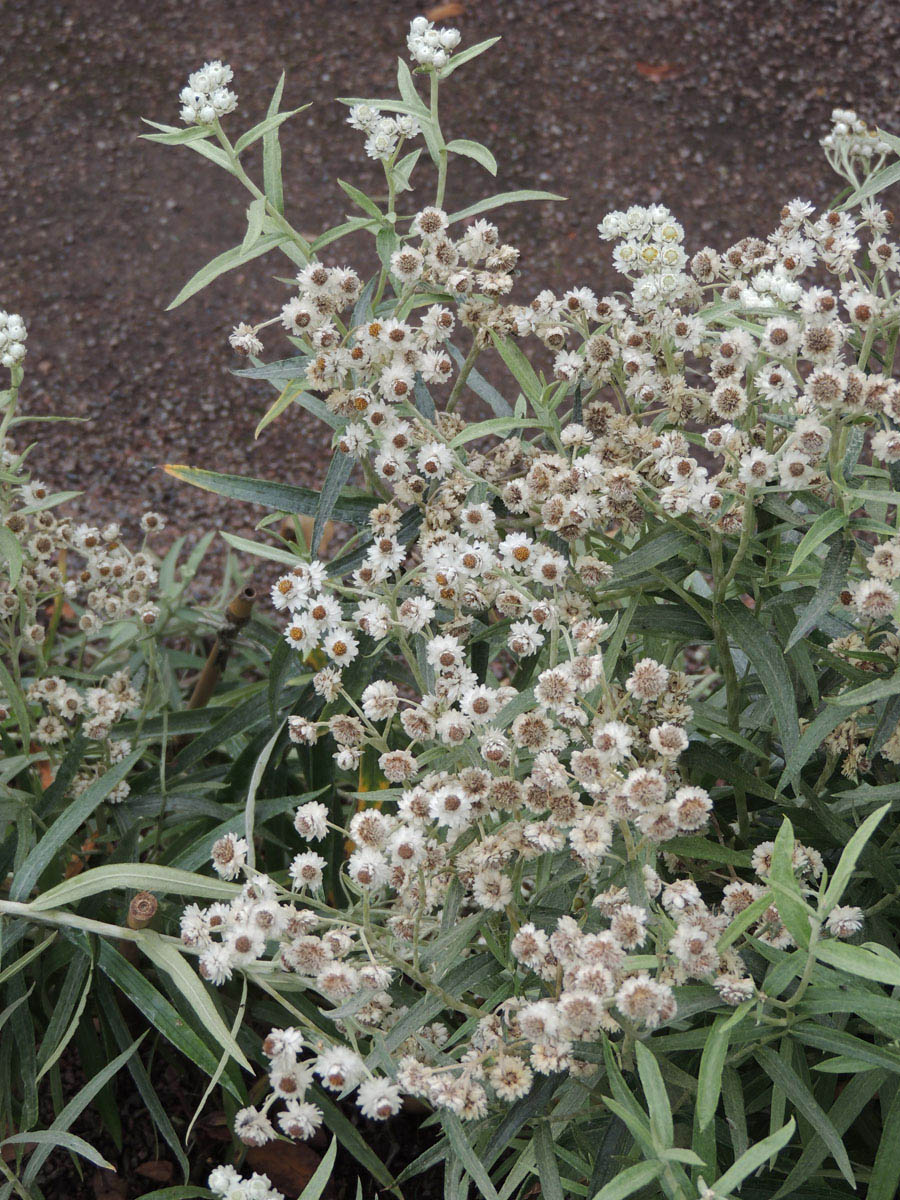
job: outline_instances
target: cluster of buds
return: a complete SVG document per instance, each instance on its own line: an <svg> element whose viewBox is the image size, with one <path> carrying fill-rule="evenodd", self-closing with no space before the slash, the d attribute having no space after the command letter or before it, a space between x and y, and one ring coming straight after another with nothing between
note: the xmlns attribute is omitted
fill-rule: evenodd
<svg viewBox="0 0 900 1200"><path fill-rule="evenodd" d="M424 16L418 16L412 20L407 39L407 47L412 60L423 67L439 70L447 66L453 52L459 44L461 36L457 29L447 27L438 28Z"/></svg>
<svg viewBox="0 0 900 1200"><path fill-rule="evenodd" d="M234 111L237 105L237 95L226 86L233 78L232 68L216 60L207 63L189 76L188 85L180 92L181 120L190 125L210 126L216 123L221 117Z"/></svg>

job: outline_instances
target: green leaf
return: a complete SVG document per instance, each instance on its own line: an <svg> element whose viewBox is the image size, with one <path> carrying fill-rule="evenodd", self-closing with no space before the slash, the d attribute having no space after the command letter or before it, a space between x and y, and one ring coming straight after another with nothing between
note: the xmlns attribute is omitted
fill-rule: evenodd
<svg viewBox="0 0 900 1200"><path fill-rule="evenodd" d="M10 589L15 589L20 578L23 561L23 552L19 540L6 526L0 528L0 556L9 564L8 581Z"/></svg>
<svg viewBox="0 0 900 1200"><path fill-rule="evenodd" d="M826 703L835 705L839 705L843 708L858 708L895 695L900 694L900 669L889 676L877 680L833 697L826 697Z"/></svg>
<svg viewBox="0 0 900 1200"><path fill-rule="evenodd" d="M168 474L181 481L226 497L260 505L290 514L301 514L315 516L319 500L319 493L309 488L254 478L223 474L181 464L167 464L164 469ZM376 501L363 498L350 497L337 500L333 510L333 518L359 527L366 527L370 513Z"/></svg>
<svg viewBox="0 0 900 1200"><path fill-rule="evenodd" d="M900 1087L897 1087L885 1117L881 1137L869 1181L866 1200L894 1200L900 1189Z"/></svg>
<svg viewBox="0 0 900 1200"><path fill-rule="evenodd" d="M540 405L543 387L531 364L524 354L511 338L501 336L491 330L492 340L501 357L532 405Z"/></svg>
<svg viewBox="0 0 900 1200"><path fill-rule="evenodd" d="M696 1118L701 1131L705 1130L712 1121L718 1106L722 1085L722 1076L727 1054L730 1035L734 1027L742 1021L754 1004L753 1000L743 1003L730 1018L717 1018L707 1038L700 1062L696 1103Z"/></svg>
<svg viewBox="0 0 900 1200"><path fill-rule="evenodd" d="M544 191L527 189L501 193L457 211L450 215L448 219L451 224L511 203L538 201L564 201L568 197Z"/></svg>
<svg viewBox="0 0 900 1200"><path fill-rule="evenodd" d="M834 535L815 591L806 606L801 612L786 644L785 651L789 651L809 632L814 629L823 616L833 607L841 590L845 587L849 568L853 555L853 540Z"/></svg>
<svg viewBox="0 0 900 1200"><path fill-rule="evenodd" d="M114 1170L113 1164L105 1159L102 1155L83 1139L66 1131L52 1130L31 1131L12 1135L0 1141L0 1147L6 1146L34 1144L41 1147L46 1147L48 1153L57 1148L65 1149L78 1154L97 1166L107 1169Z"/></svg>
<svg viewBox="0 0 900 1200"><path fill-rule="evenodd" d="M786 761L796 749L799 739L799 720L795 695L782 650L773 637L762 628L758 617L754 615L740 602L720 606L721 619L729 638L749 659L771 703L780 734Z"/></svg>
<svg viewBox="0 0 900 1200"><path fill-rule="evenodd" d="M47 1131L40 1148L32 1155L22 1181L27 1185L35 1181L42 1166L52 1151L54 1139L72 1135L63 1134L76 1120L135 1053L145 1035L142 1035L92 1077L61 1110L55 1118ZM35 1140L28 1135L21 1135L26 1140Z"/></svg>
<svg viewBox="0 0 900 1200"><path fill-rule="evenodd" d="M543 1119L536 1123L534 1137L535 1159L538 1168L542 1200L566 1200L561 1179L549 1120Z"/></svg>
<svg viewBox="0 0 900 1200"><path fill-rule="evenodd" d="M725 1173L716 1180L712 1186L714 1191L721 1196L725 1196L737 1189L749 1175L781 1151L792 1139L797 1124L793 1117L784 1126L747 1150L736 1161Z"/></svg>
<svg viewBox="0 0 900 1200"><path fill-rule="evenodd" d="M404 102L412 108L418 108L426 118L429 114L429 109L420 96L416 87L415 82L409 67L403 59L398 59L397 78L398 90Z"/></svg>
<svg viewBox="0 0 900 1200"><path fill-rule="evenodd" d="M645 1044L639 1041L635 1045L635 1050L638 1072L650 1115L651 1132L656 1144L661 1148L671 1145L674 1136L671 1107L660 1069L654 1054Z"/></svg>
<svg viewBox="0 0 900 1200"><path fill-rule="evenodd" d="M331 519L343 489L350 477L354 464L354 458L337 450L330 461L325 480L320 494L315 516L314 526L310 543L310 553L316 558L323 535L326 523Z"/></svg>
<svg viewBox="0 0 900 1200"><path fill-rule="evenodd" d="M275 131L283 122L312 106L308 103L296 109L282 112L272 112L271 107L265 119L244 133L233 146L235 151L238 155L260 138ZM280 98L280 90L283 86L284 74L282 75L279 87L276 91Z"/></svg>
<svg viewBox="0 0 900 1200"><path fill-rule="evenodd" d="M265 131L263 138L263 170L264 190L266 197L277 212L283 215L284 211L282 172L282 160L280 142L276 126ZM282 73L274 91L267 112L267 119L274 117L278 113L285 82L285 72Z"/></svg>
<svg viewBox="0 0 900 1200"><path fill-rule="evenodd" d="M371 218L353 218L325 231L311 243L310 250L313 255L327 246L349 234L363 230L375 230L378 226Z"/></svg>
<svg viewBox="0 0 900 1200"><path fill-rule="evenodd" d="M791 822L785 817L775 840L768 883L774 894L779 915L798 947L805 948L810 945L810 921L807 907L802 898L793 867L794 836Z"/></svg>
<svg viewBox="0 0 900 1200"><path fill-rule="evenodd" d="M17 725L23 746L27 747L30 743L30 721L22 690L13 680L2 661L0 659L0 685L7 700Z"/></svg>
<svg viewBox="0 0 900 1200"><path fill-rule="evenodd" d="M318 1200L330 1181L336 1157L338 1140L334 1135L328 1150L322 1158L318 1166L297 1200Z"/></svg>
<svg viewBox="0 0 900 1200"><path fill-rule="evenodd" d="M392 1175L361 1135L356 1127L321 1088L314 1087L314 1101L323 1111L325 1124L336 1136L343 1150L351 1155L385 1188L390 1189L393 1185Z"/></svg>
<svg viewBox="0 0 900 1200"><path fill-rule="evenodd" d="M262 238L246 251L241 245L222 253L194 274L168 306L167 312L179 306L221 275L245 264L279 246L283 240L283 234L271 234Z"/></svg>
<svg viewBox="0 0 900 1200"><path fill-rule="evenodd" d="M376 203L367 196L364 192L343 180L337 178L337 183L349 198L370 217L380 221L384 221L384 215Z"/></svg>
<svg viewBox="0 0 900 1200"><path fill-rule="evenodd" d="M446 144L446 149L451 152L471 158L480 164L491 174L497 176L497 163L495 158L488 148L478 142L467 139L456 139Z"/></svg>
<svg viewBox="0 0 900 1200"><path fill-rule="evenodd" d="M440 72L440 78L446 78L461 66L487 51L501 39L497 36L487 39L453 55L448 63Z"/></svg>
<svg viewBox="0 0 900 1200"><path fill-rule="evenodd" d="M46 832L16 872L10 891L10 898L17 901L25 901L36 883L64 845L117 785L125 778L144 752L140 748L134 750L86 789L82 795L72 801Z"/></svg>
<svg viewBox="0 0 900 1200"><path fill-rule="evenodd" d="M218 1059L166 998L106 940L99 939L97 963L115 985L120 988L145 1017L184 1055L212 1077L218 1067ZM240 1094L226 1075L223 1084L236 1099L241 1100Z"/></svg>
<svg viewBox="0 0 900 1200"><path fill-rule="evenodd" d="M664 1167L663 1161L645 1161L623 1169L594 1196L593 1200L624 1200L640 1189L647 1186L659 1177Z"/></svg>
<svg viewBox="0 0 900 1200"><path fill-rule="evenodd" d="M787 756L784 769L778 784L779 791L783 789L788 783L793 781L812 756L820 749L825 738L843 721L847 720L847 713L834 705L830 706L826 705L807 726L793 752Z"/></svg>
<svg viewBox="0 0 900 1200"><path fill-rule="evenodd" d="M266 203L265 196L254 198L247 210L247 230L242 245L244 251L250 249L257 241L262 234L263 225L266 211Z"/></svg>
<svg viewBox="0 0 900 1200"><path fill-rule="evenodd" d="M484 1200L499 1200L497 1192L486 1170L468 1139L460 1119L452 1111L441 1110L440 1119L454 1152L475 1184Z"/></svg>
<svg viewBox="0 0 900 1200"><path fill-rule="evenodd" d="M77 902L91 895L104 894L114 889L143 890L161 894L173 893L194 898L230 900L240 891L240 885L220 879L170 867L147 863L112 863L90 869L59 884L38 896L28 906L37 912Z"/></svg>
<svg viewBox="0 0 900 1200"><path fill-rule="evenodd" d="M138 943L142 951L160 968L165 971L188 1002L202 1025L234 1060L247 1071L252 1071L252 1067L214 1005L203 983L193 968L189 966L180 950L171 943L163 940L157 932L150 930L142 930Z"/></svg>
<svg viewBox="0 0 900 1200"><path fill-rule="evenodd" d="M833 939L818 942L815 948L815 956L817 960L853 976L870 980L892 986L900 987L900 959L895 962L860 946L855 946Z"/></svg>
<svg viewBox="0 0 900 1200"><path fill-rule="evenodd" d="M154 1088L139 1055L135 1055L127 1060L127 1068L142 1099L153 1121L176 1156L186 1179L190 1173L190 1167L179 1138ZM98 981L99 1002L101 1006L103 1017L120 1049L126 1050L130 1043L130 1034L116 1002L110 981L102 974Z"/></svg>
<svg viewBox="0 0 900 1200"><path fill-rule="evenodd" d="M806 533L797 547L792 558L788 572L789 576L828 538L846 525L847 517L840 509L830 509L820 514Z"/></svg>
<svg viewBox="0 0 900 1200"><path fill-rule="evenodd" d="M834 873L820 902L819 911L824 918L840 900L847 885L850 881L857 862L868 841L881 821L890 809L891 804L885 804L870 815L856 831L844 849Z"/></svg>
<svg viewBox="0 0 900 1200"><path fill-rule="evenodd" d="M648 537L629 553L614 563L612 579L617 583L626 583L633 576L640 575L673 558L686 556L696 548L696 542L687 534L680 531L664 530Z"/></svg>
<svg viewBox="0 0 900 1200"><path fill-rule="evenodd" d="M298 559L297 554L281 547L260 543L225 532L220 530L220 535L225 542L235 550L263 559L276 562L288 566L296 566Z"/></svg>
<svg viewBox="0 0 900 1200"><path fill-rule="evenodd" d="M490 436L497 436L519 429L540 426L540 422L535 418L499 417L469 424L449 442L449 446L454 449L478 438Z"/></svg>
<svg viewBox="0 0 900 1200"><path fill-rule="evenodd" d="M827 1115L816 1101L804 1082L782 1057L766 1047L760 1047L754 1054L773 1083L781 1089L799 1113L806 1118L826 1145L844 1177L851 1186L855 1188L855 1178L849 1158L840 1136Z"/></svg>
<svg viewBox="0 0 900 1200"><path fill-rule="evenodd" d="M211 130L205 126L190 126L185 129L158 123L146 118L140 118L144 123L162 132L153 134L140 134L141 139L161 144L174 145L205 139L211 136Z"/></svg>
<svg viewBox="0 0 900 1200"><path fill-rule="evenodd" d="M772 896L766 891L762 896L758 897L739 913L722 934L717 944L717 949L720 954L737 940L752 925L761 918L772 902Z"/></svg>
<svg viewBox="0 0 900 1200"><path fill-rule="evenodd" d="M470 368L466 380L466 386L488 404L491 409L497 417L511 416L513 410L505 398L474 368ZM465 358L458 348L448 342L446 348L456 364L462 369L465 362Z"/></svg>
<svg viewBox="0 0 900 1200"><path fill-rule="evenodd" d="M393 169L393 175L395 190L399 192L411 190L410 177L422 153L421 147L406 155L398 161Z"/></svg>

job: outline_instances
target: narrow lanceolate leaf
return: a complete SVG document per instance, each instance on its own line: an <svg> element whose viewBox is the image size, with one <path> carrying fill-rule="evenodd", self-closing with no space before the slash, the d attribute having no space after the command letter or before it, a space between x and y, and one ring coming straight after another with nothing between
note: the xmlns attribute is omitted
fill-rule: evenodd
<svg viewBox="0 0 900 1200"><path fill-rule="evenodd" d="M844 1177L851 1186L855 1186L855 1178L847 1152L837 1131L828 1116L816 1101L804 1082L784 1059L766 1047L761 1047L755 1052L755 1056L775 1085L782 1089L790 1102L813 1127L818 1135L825 1143Z"/></svg>
<svg viewBox="0 0 900 1200"><path fill-rule="evenodd" d="M845 889L850 881L857 862L868 841L892 805L885 804L870 815L856 831L845 848L820 904L820 915L824 917L838 904Z"/></svg>
<svg viewBox="0 0 900 1200"><path fill-rule="evenodd" d="M867 1200L894 1200L900 1190L900 1088L898 1086L885 1118L881 1138L876 1155L866 1194Z"/></svg>
<svg viewBox="0 0 900 1200"><path fill-rule="evenodd" d="M779 916L799 947L806 948L810 941L810 915L800 893L799 886L793 868L794 837L791 822L785 818L775 840L768 883L773 893Z"/></svg>
<svg viewBox="0 0 900 1200"><path fill-rule="evenodd" d="M730 1035L734 1027L744 1019L754 1002L746 1001L730 1018L717 1018L708 1036L702 1053L698 1077L697 1106L697 1120L701 1132L709 1126L717 1110L722 1086L722 1076L727 1054Z"/></svg>
<svg viewBox="0 0 900 1200"><path fill-rule="evenodd" d="M53 1136L58 1138L64 1134L119 1071L134 1055L144 1036L144 1034L109 1062L78 1091L59 1112L47 1131L48 1136L41 1146L32 1156L24 1175L24 1181L27 1186L35 1181L43 1163L51 1153Z"/></svg>
<svg viewBox="0 0 900 1200"><path fill-rule="evenodd" d="M496 388L492 385L474 368L470 368L466 380L466 386L488 404L491 409L497 417L511 416L513 411L511 406ZM465 358L458 348L448 342L446 348L458 367L462 368Z"/></svg>
<svg viewBox="0 0 900 1200"><path fill-rule="evenodd" d="M742 1154L730 1168L711 1185L716 1195L725 1196L738 1189L746 1178L783 1149L793 1137L796 1125L795 1119L791 1118L783 1127L750 1148Z"/></svg>
<svg viewBox="0 0 900 1200"><path fill-rule="evenodd" d="M337 450L332 457L320 495L316 511L313 531L310 544L310 552L315 557L322 539L326 524L332 517L340 499L341 492L348 481L354 465L354 458Z"/></svg>
<svg viewBox="0 0 900 1200"><path fill-rule="evenodd" d="M652 1135L655 1141L661 1148L671 1146L673 1137L673 1121L670 1103L661 1072L654 1053L641 1042L636 1042L635 1049L638 1071L649 1113Z"/></svg>
<svg viewBox="0 0 900 1200"><path fill-rule="evenodd" d="M90 869L42 893L29 904L36 911L43 911L77 902L91 895L102 894L114 889L144 890L162 894L173 893L185 896L227 900L233 899L240 890L239 884L178 869L149 863L114 863Z"/></svg>
<svg viewBox="0 0 900 1200"><path fill-rule="evenodd" d="M527 399L534 405L539 404L543 390L541 382L527 358L521 350L511 339L492 332L491 334L494 345L507 367L513 375Z"/></svg>
<svg viewBox="0 0 900 1200"><path fill-rule="evenodd" d="M201 1024L215 1039L226 1052L247 1071L252 1071L250 1064L214 1005L203 983L192 966L188 964L180 951L153 931L143 930L138 944L144 953L160 968L166 972L191 1006Z"/></svg>
<svg viewBox="0 0 900 1200"><path fill-rule="evenodd" d="M284 210L281 151L277 126L271 126L263 132L263 178L265 195L271 205L278 213L283 214ZM283 71L274 91L267 112L267 119L271 119L278 113L285 82L285 75Z"/></svg>
<svg viewBox="0 0 900 1200"><path fill-rule="evenodd" d="M837 940L829 939L818 943L815 950L816 958L827 965L857 977L892 986L900 987L900 960L893 956L889 958L880 953L874 953L862 946L854 946Z"/></svg>
<svg viewBox="0 0 900 1200"><path fill-rule="evenodd" d="M544 1119L537 1122L534 1138L535 1156L541 1183L541 1195L544 1200L565 1200L565 1196L559 1170L550 1123L548 1120Z"/></svg>
<svg viewBox="0 0 900 1200"><path fill-rule="evenodd" d="M835 603L841 590L846 584L848 570L853 556L853 541L835 533L831 539L829 549L816 590L806 606L801 612L785 646L787 652L817 626L818 622L828 613Z"/></svg>
<svg viewBox="0 0 900 1200"><path fill-rule="evenodd" d="M246 263L279 246L283 239L281 234L270 234L257 241L253 246L246 250L241 246L235 247L218 256L195 274L184 286L169 305L167 311L178 307L221 275Z"/></svg>
<svg viewBox="0 0 900 1200"><path fill-rule="evenodd" d="M842 708L855 708L874 703L880 700L900 694L900 670L887 676L856 688L825 699L830 704L838 705Z"/></svg>
<svg viewBox="0 0 900 1200"><path fill-rule="evenodd" d="M259 139L275 131L282 123L310 107L310 103L296 109L279 113L270 111L264 120L260 122L242 135L235 144L234 149L239 154ZM284 77L282 74L282 85Z"/></svg>
<svg viewBox="0 0 900 1200"><path fill-rule="evenodd" d="M458 68L484 53L499 41L501 37L497 36L485 40L453 55L448 64L440 72L441 78L446 78Z"/></svg>
<svg viewBox="0 0 900 1200"><path fill-rule="evenodd" d="M789 575L793 573L820 545L836 532L846 525L847 517L841 510L829 509L819 515L802 539L795 551L789 569Z"/></svg>
<svg viewBox="0 0 900 1200"><path fill-rule="evenodd" d="M786 761L795 750L799 741L799 720L795 694L782 650L773 637L761 627L758 619L741 603L721 605L721 617L730 641L747 656L770 702L779 730Z"/></svg>
<svg viewBox="0 0 900 1200"><path fill-rule="evenodd" d="M157 988L104 938L97 938L97 965L143 1014L148 1021L183 1054L209 1075L214 1074L219 1060L181 1016L178 1011ZM226 1076L221 1083L237 1100L241 1098L237 1088Z"/></svg>
<svg viewBox="0 0 900 1200"><path fill-rule="evenodd" d="M319 502L319 493L309 488L254 478L222 474L182 464L166 464L165 471L176 479L229 498L257 504L286 513L315 516ZM332 512L333 518L359 527L365 526L376 500L358 497L338 498Z"/></svg>
<svg viewBox="0 0 900 1200"><path fill-rule="evenodd" d="M645 1161L626 1168L620 1172L594 1196L592 1200L625 1200L640 1189L645 1187L657 1179L664 1167L664 1163L660 1161Z"/></svg>
<svg viewBox="0 0 900 1200"><path fill-rule="evenodd" d="M454 213L449 216L449 222L454 223L493 209L513 203L536 201L563 201L568 198L561 195L539 190L518 190L501 193L471 205Z"/></svg>
<svg viewBox="0 0 900 1200"><path fill-rule="evenodd" d="M338 1140L336 1135L334 1136L327 1152L323 1157L316 1170L306 1185L298 1200L319 1200L331 1178L336 1157Z"/></svg>
<svg viewBox="0 0 900 1200"><path fill-rule="evenodd" d="M786 759L784 770L778 785L780 791L789 782L794 780L809 760L822 746L823 741L839 724L847 719L847 712L833 704L824 708L805 729L795 749Z"/></svg>
<svg viewBox="0 0 900 1200"><path fill-rule="evenodd" d="M48 1153L58 1147L78 1154L97 1166L107 1169L114 1170L113 1164L107 1160L85 1140L68 1132L56 1130L43 1130L11 1135L0 1142L0 1147L33 1144L47 1149Z"/></svg>
<svg viewBox="0 0 900 1200"><path fill-rule="evenodd" d="M18 901L26 900L33 887L64 845L117 785L125 778L144 752L137 748L113 767L68 806L47 831L33 849L15 875L10 892L11 899Z"/></svg>

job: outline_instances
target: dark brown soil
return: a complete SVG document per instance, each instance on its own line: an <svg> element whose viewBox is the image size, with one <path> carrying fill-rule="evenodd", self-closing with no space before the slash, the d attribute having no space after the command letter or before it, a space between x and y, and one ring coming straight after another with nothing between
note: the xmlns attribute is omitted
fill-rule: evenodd
<svg viewBox="0 0 900 1200"><path fill-rule="evenodd" d="M216 169L188 151L139 142L140 116L177 123L177 94L189 70L213 56L233 64L241 105L231 127L244 128L260 115L282 68L287 70L286 104L315 103L284 129L288 213L303 231L314 233L342 218L348 207L335 176L378 188L376 171L333 97L344 94L376 95L388 89L414 5L386 0L306 0L290 5L212 0L4 0L0 69L4 140L1 164L4 243L0 269L0 305L23 312L30 330L26 403L31 410L87 417L89 424L55 426L43 436L33 463L55 486L85 488L81 510L99 518L126 517L149 505L166 510L184 532L225 524L246 531L259 514L174 484L158 467L172 460L314 484L324 471L322 428L302 414L272 428L254 444L252 429L274 392L232 377L227 334L237 319L261 319L282 302L284 261L266 260L229 276L172 314L164 307L192 271L242 238L245 195ZM883 0L469 0L457 23L467 44L500 33L500 45L456 75L443 109L449 134L475 137L491 146L501 164L497 190L530 185L563 192L570 202L516 208L503 219L504 234L523 248L522 297L540 285L611 287L614 276L594 226L608 208L662 199L683 219L691 246L768 230L784 200L798 194L824 202L836 185L816 145L833 105L849 105L888 128L900 126L900 5ZM478 198L492 181L473 164L464 164L450 188L451 206Z"/></svg>

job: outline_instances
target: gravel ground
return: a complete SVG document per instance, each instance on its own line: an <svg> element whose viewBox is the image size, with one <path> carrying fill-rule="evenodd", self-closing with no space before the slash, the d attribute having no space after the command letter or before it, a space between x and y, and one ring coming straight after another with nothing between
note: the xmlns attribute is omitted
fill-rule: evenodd
<svg viewBox="0 0 900 1200"><path fill-rule="evenodd" d="M24 313L30 329L26 403L31 410L87 417L87 424L50 427L33 456L36 469L56 486L85 488L80 509L95 518L125 518L150 505L164 510L187 533L224 525L245 533L259 514L175 484L158 467L170 460L316 485L325 471L321 427L301 414L253 439L254 424L275 393L232 376L227 334L237 319L260 319L281 302L284 263L266 259L225 278L172 314L164 307L192 271L242 238L245 194L190 151L138 141L141 116L177 123L177 94L189 70L214 56L233 64L241 108L229 126L240 131L259 117L282 68L287 69L286 104L315 104L284 128L287 215L311 235L342 218L347 208L335 176L378 190L376 174L335 95L377 95L388 87L414 6L402 0L302 0L292 5L170 0L4 0L0 87L5 128L0 195L6 232L0 270L0 304ZM475 137L492 147L501 165L496 190L535 185L564 193L569 203L516 207L502 221L503 233L523 248L522 298L541 286L611 288L614 276L594 225L608 208L662 200L684 220L689 248L768 231L783 201L798 194L823 203L836 187L817 145L834 105L854 105L869 120L900 129L900 4L887 0L471 0L454 19L468 44L498 33L503 42L455 76L442 111L447 135ZM447 202L454 207L482 196L492 180L467 162L452 180Z"/></svg>

